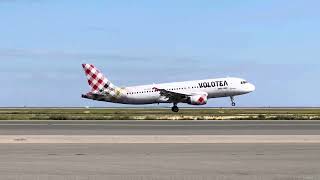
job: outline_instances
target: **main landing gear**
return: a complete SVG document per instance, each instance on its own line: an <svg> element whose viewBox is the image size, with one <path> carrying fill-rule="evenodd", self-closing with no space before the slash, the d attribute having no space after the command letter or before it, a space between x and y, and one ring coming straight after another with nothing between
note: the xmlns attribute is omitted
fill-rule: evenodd
<svg viewBox="0 0 320 180"><path fill-rule="evenodd" d="M234 106L236 106L236 104L233 96L230 96L231 101L231 105Z"/></svg>
<svg viewBox="0 0 320 180"><path fill-rule="evenodd" d="M170 109L174 112L178 112L179 110L178 105L177 107L177 103L174 103L172 109Z"/></svg>

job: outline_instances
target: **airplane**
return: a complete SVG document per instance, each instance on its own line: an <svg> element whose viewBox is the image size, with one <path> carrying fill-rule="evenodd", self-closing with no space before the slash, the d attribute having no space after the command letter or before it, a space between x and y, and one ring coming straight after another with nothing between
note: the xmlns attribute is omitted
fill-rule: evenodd
<svg viewBox="0 0 320 180"><path fill-rule="evenodd" d="M99 101L124 104L131 104L135 105L140 104L148 104L171 103L173 104L171 111L175 112L179 112L178 103L186 103L192 105L206 105L210 98L230 97L232 107L236 105L234 97L252 92L255 90L255 86L244 79L232 77L212 79L198 80L179 82L166 83L145 85L126 87L121 88L112 84L93 64L82 64L83 69L87 78L89 84L91 88L90 93L82 94L82 98L84 98Z"/></svg>

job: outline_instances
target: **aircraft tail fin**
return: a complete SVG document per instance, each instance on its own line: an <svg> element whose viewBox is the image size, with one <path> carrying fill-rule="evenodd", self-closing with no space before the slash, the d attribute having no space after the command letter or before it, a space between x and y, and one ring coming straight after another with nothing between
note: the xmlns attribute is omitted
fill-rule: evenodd
<svg viewBox="0 0 320 180"><path fill-rule="evenodd" d="M114 89L118 88L112 84L94 65L90 64L82 64L82 66L83 68L89 84L91 88L91 92L94 93L99 94L105 92L111 92L116 90Z"/></svg>

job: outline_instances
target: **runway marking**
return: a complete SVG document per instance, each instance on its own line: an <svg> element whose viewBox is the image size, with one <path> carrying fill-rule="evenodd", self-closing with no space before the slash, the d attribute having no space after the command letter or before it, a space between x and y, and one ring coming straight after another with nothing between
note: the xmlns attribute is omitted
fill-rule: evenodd
<svg viewBox="0 0 320 180"><path fill-rule="evenodd" d="M10 143L19 144L25 143L48 144L63 144L68 143L75 144L77 143L82 144L103 143L101 144L120 143L151 143L149 144L158 143L190 143L194 144L199 143L262 143L320 143L320 135L0 135L0 144Z"/></svg>

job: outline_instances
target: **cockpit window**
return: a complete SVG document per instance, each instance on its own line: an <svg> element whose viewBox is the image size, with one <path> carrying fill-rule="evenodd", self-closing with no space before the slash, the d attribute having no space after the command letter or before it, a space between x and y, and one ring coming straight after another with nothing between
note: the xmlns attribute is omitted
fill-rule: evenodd
<svg viewBox="0 0 320 180"><path fill-rule="evenodd" d="M249 82L246 81L241 81L241 84L245 84Z"/></svg>

